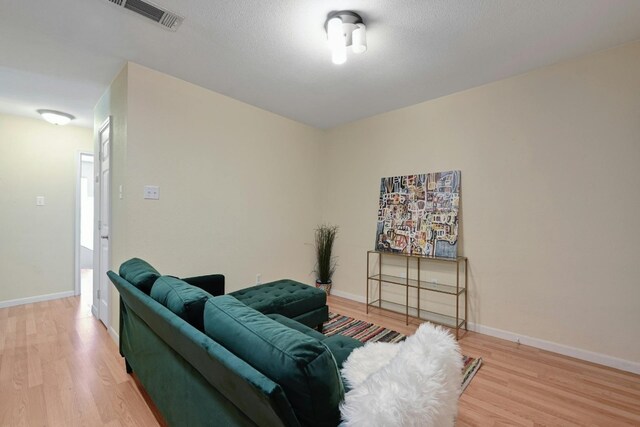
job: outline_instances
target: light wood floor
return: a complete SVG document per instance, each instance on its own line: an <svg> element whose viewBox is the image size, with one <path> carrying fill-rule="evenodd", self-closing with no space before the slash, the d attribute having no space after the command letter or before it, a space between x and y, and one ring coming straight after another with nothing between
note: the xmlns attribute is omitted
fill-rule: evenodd
<svg viewBox="0 0 640 427"><path fill-rule="evenodd" d="M104 327L90 314L89 302L81 302L80 296L51 301L0 309L0 426L107 426L114 427L131 425L144 426L159 425L131 377L126 374L124 364L116 346Z"/></svg>
<svg viewBox="0 0 640 427"><path fill-rule="evenodd" d="M87 304L77 297L0 309L0 426L157 426L156 411L136 382L127 374L116 346L103 326L91 316ZM640 376L630 374L479 334L469 333L459 341L464 354L484 359L483 366L461 398L458 426L521 425L525 426L554 425L562 426L583 425L617 426L630 425L640 426ZM416 322L407 326L396 316L378 313L365 314L364 305L336 297L330 297L330 307L332 311L369 321L409 334L417 328Z"/></svg>

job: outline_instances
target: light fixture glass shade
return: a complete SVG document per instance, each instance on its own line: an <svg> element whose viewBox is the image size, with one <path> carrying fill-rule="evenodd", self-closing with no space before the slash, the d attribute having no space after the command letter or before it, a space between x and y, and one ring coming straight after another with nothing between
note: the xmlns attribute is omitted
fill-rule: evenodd
<svg viewBox="0 0 640 427"><path fill-rule="evenodd" d="M336 45L332 50L332 62L337 65L345 63L347 59L347 52L345 40L345 36L342 36L342 42L340 45Z"/></svg>
<svg viewBox="0 0 640 427"><path fill-rule="evenodd" d="M42 116L44 120L55 125L65 125L75 118L73 115L66 113L54 110L40 109L36 111Z"/></svg>
<svg viewBox="0 0 640 427"><path fill-rule="evenodd" d="M353 52L358 54L363 53L367 50L366 32L366 28L364 24L358 23L356 27L352 33L352 48Z"/></svg>
<svg viewBox="0 0 640 427"><path fill-rule="evenodd" d="M342 20L338 17L334 17L328 21L327 26L327 31L328 37L329 47L332 51L344 44L344 38L343 25Z"/></svg>

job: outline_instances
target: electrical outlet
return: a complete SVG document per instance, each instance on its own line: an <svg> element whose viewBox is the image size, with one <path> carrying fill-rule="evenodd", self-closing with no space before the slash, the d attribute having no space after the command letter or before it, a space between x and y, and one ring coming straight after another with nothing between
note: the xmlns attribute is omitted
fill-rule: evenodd
<svg viewBox="0 0 640 427"><path fill-rule="evenodd" d="M45 197L43 196L37 196L36 199L36 206L44 206L45 204Z"/></svg>
<svg viewBox="0 0 640 427"><path fill-rule="evenodd" d="M438 279L436 278L432 278L431 281L433 284L437 285L438 283Z"/></svg>
<svg viewBox="0 0 640 427"><path fill-rule="evenodd" d="M159 199L159 186L148 185L144 185L144 199L157 200Z"/></svg>
<svg viewBox="0 0 640 427"><path fill-rule="evenodd" d="M261 283L261 274L259 273L257 274L256 275L256 285L262 284Z"/></svg>

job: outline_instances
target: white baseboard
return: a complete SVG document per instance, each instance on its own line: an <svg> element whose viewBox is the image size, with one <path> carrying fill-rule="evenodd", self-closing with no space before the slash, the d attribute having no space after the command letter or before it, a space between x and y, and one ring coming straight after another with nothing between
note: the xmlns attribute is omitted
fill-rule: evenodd
<svg viewBox="0 0 640 427"><path fill-rule="evenodd" d="M109 334L113 340L116 344L117 345L119 345L119 334L112 328L114 327L109 326L108 330Z"/></svg>
<svg viewBox="0 0 640 427"><path fill-rule="evenodd" d="M98 318L97 306L96 308L96 306L92 304L91 307L91 311L92 315L96 318Z"/></svg>
<svg viewBox="0 0 640 427"><path fill-rule="evenodd" d="M537 338L526 336L512 332L469 322L469 330L479 333L511 341L516 342L533 347L571 357L637 374L640 374L640 363L623 359L603 354L572 347ZM365 304L366 298L359 295L352 294L338 290L332 289L331 294Z"/></svg>
<svg viewBox="0 0 640 427"><path fill-rule="evenodd" d="M362 303L366 303L366 297L345 292L337 290L332 288L331 293L331 295L333 295L347 299L355 301Z"/></svg>
<svg viewBox="0 0 640 427"><path fill-rule="evenodd" d="M0 301L0 308L4 308L21 305L52 300L57 299L65 298L74 296L74 290L50 294L41 295L35 296L4 301Z"/></svg>
<svg viewBox="0 0 640 427"><path fill-rule="evenodd" d="M526 336L512 332L473 323L469 323L469 330L479 333L511 341L548 351L571 357L637 374L640 374L640 363L586 350L581 349L537 338Z"/></svg>

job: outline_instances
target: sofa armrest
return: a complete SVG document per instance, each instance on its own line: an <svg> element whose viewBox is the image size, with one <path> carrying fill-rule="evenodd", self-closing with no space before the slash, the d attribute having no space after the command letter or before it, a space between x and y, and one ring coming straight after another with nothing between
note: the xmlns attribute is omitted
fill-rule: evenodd
<svg viewBox="0 0 640 427"><path fill-rule="evenodd" d="M197 277L182 278L183 281L191 285L198 287L215 296L224 295L225 291L225 279L224 275L218 274L210 274L212 275L196 276Z"/></svg>

